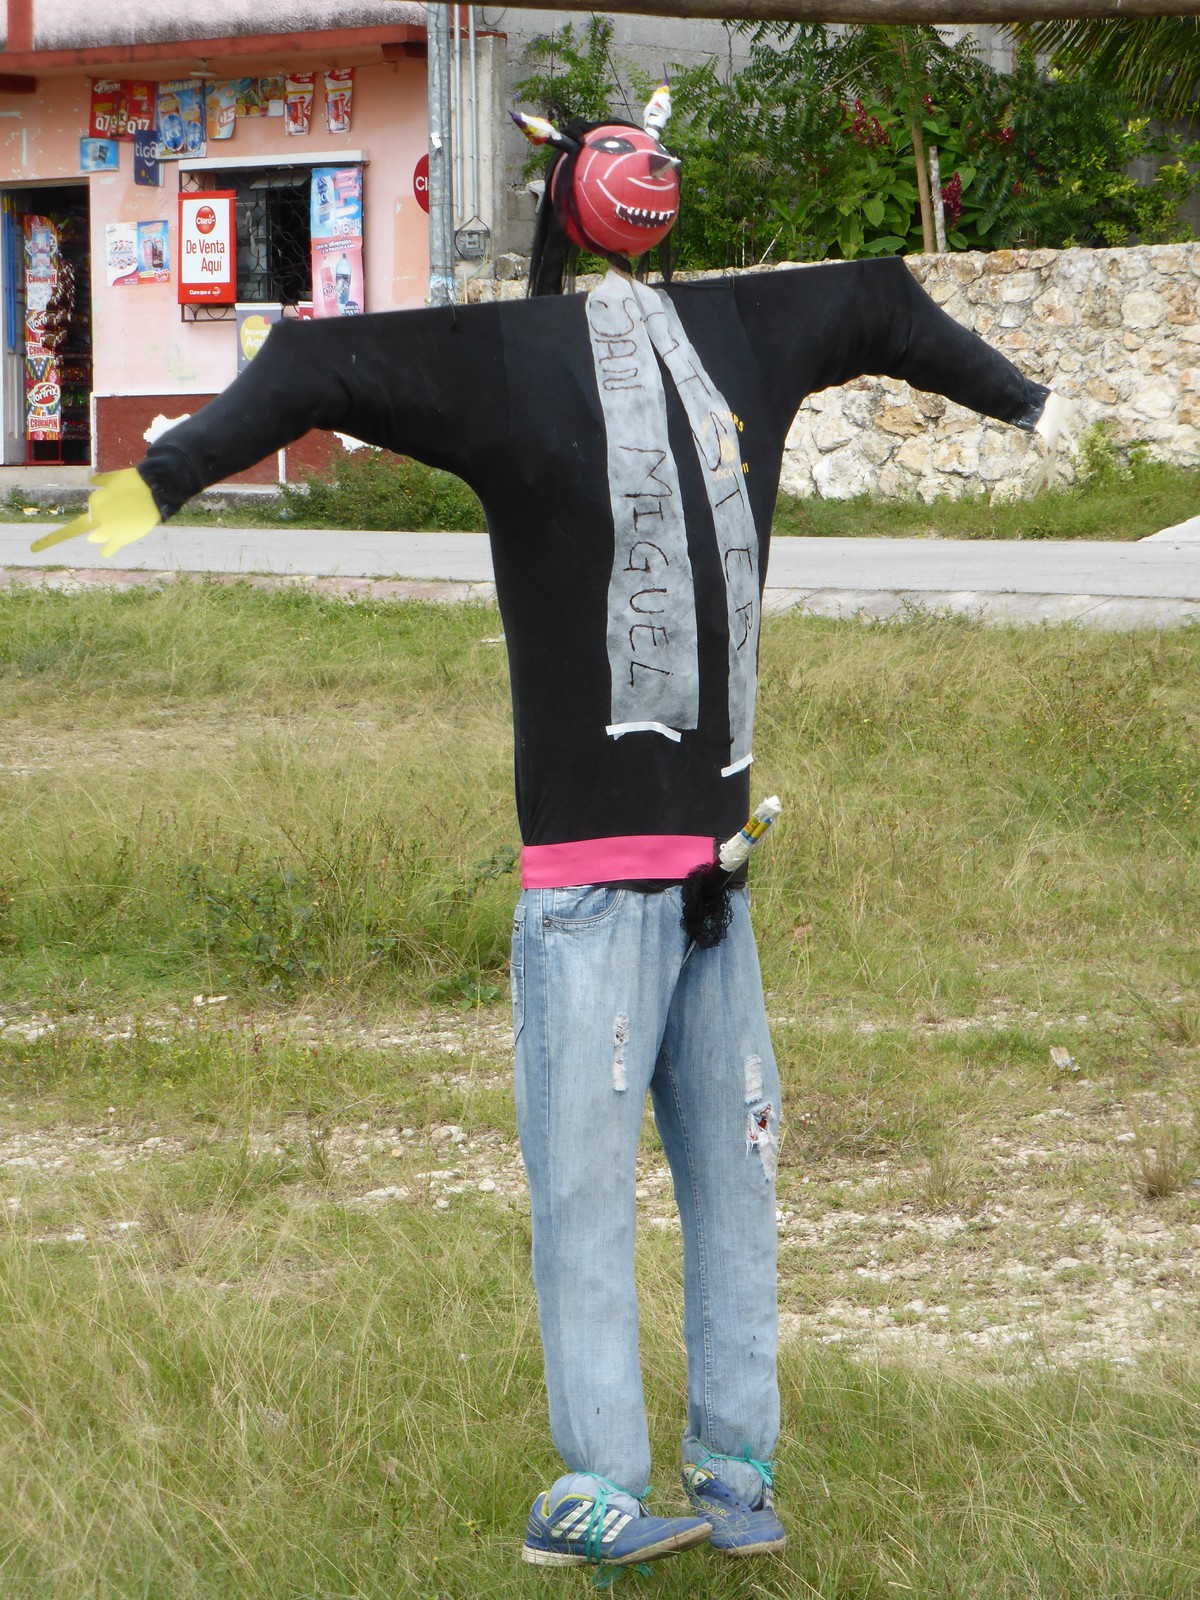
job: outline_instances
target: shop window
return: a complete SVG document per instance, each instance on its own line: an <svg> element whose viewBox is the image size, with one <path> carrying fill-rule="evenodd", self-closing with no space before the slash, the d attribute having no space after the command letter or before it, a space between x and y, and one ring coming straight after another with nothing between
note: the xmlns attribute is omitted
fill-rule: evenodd
<svg viewBox="0 0 1200 1600"><path fill-rule="evenodd" d="M312 299L310 199L311 175L310 167L268 167L252 170L240 168L180 172L183 191L210 189L234 191L237 247L237 298L239 302L269 302L289 306ZM184 313L203 314L206 319L232 317L234 308L228 306L184 307Z"/></svg>

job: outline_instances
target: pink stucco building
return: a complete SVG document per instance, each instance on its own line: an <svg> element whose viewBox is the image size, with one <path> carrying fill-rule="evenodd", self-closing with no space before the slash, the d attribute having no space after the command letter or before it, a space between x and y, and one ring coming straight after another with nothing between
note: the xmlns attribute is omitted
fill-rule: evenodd
<svg viewBox="0 0 1200 1600"><path fill-rule="evenodd" d="M192 410L234 378L239 358L239 318L304 314L316 298L316 315L417 306L428 294L428 235L421 171L427 140L424 7L404 0L211 0L175 8L141 0L0 0L0 200L3 206L3 380L0 390L2 465L44 460L112 468L139 459L148 432ZM181 194L232 195L228 301L180 304ZM322 459L313 438L256 472L260 482ZM322 231L335 238L323 256L313 242ZM153 116L158 133L132 134ZM305 124L306 75L311 75L312 98ZM353 83L348 115L343 91Z"/></svg>

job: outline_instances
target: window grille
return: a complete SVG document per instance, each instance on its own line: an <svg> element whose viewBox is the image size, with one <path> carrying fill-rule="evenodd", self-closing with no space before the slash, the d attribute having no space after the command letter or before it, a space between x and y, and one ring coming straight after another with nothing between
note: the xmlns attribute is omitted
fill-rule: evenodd
<svg viewBox="0 0 1200 1600"><path fill-rule="evenodd" d="M237 256L237 301L292 305L312 299L310 200L311 167L266 167L254 169L180 171L180 187L185 193L209 189L234 191ZM235 316L233 305L182 306L183 320L223 320Z"/></svg>

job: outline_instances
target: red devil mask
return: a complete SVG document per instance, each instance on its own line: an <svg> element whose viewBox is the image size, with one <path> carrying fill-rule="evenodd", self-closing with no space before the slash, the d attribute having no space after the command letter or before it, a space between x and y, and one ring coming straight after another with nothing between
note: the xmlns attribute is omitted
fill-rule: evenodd
<svg viewBox="0 0 1200 1600"><path fill-rule="evenodd" d="M581 148L573 161L557 163L551 182L551 199L568 239L582 248L620 257L637 257L660 243L672 229L678 214L680 191L678 161L667 153L652 133L621 124L603 124L585 133Z"/></svg>

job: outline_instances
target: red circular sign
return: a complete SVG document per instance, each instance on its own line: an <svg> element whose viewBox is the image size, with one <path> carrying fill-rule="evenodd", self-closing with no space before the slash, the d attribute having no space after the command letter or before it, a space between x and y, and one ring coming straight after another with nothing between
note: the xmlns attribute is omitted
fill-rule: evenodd
<svg viewBox="0 0 1200 1600"><path fill-rule="evenodd" d="M197 209L195 216L195 226L199 232L206 235L212 232L216 226L217 219L214 209L209 205L203 205Z"/></svg>
<svg viewBox="0 0 1200 1600"><path fill-rule="evenodd" d="M416 199L425 212L429 213L429 156L426 152L419 159L414 170L413 179L413 188Z"/></svg>

